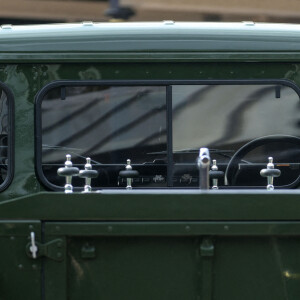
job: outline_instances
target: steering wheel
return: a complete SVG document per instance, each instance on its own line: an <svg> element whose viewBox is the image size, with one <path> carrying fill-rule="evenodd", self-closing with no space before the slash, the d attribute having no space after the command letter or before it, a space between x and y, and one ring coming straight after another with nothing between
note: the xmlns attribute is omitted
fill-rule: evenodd
<svg viewBox="0 0 300 300"><path fill-rule="evenodd" d="M279 135L274 135L264 136L253 140L249 142L236 151L234 155L231 158L227 166L225 173L225 184L227 181L227 185L229 185L233 184L233 179L235 176L238 170L238 165L239 161L243 159L249 152L258 147L264 145L271 143L277 142L286 143L290 143L299 146L299 150L300 148L300 138L295 136L287 135L283 135L277 134ZM297 182L300 176L299 176L297 180L296 179Z"/></svg>

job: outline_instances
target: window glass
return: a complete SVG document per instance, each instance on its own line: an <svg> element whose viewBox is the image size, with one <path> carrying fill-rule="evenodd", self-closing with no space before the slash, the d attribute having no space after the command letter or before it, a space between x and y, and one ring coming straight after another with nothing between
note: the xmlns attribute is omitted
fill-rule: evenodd
<svg viewBox="0 0 300 300"><path fill-rule="evenodd" d="M51 183L58 185L64 185L64 179L57 176L56 172L58 167L64 163L66 154L72 154L72 163L82 169L84 166L86 157L90 157L94 168L98 170L100 174L98 178L93 180L93 187L126 187L125 179L119 177L119 171L124 170L127 159L131 159L133 169L140 173L142 177L134 179L134 185L138 187L151 186L166 186L165 178L159 182L154 182L153 178L156 174L166 176L166 88L157 86L73 86L71 87L51 89L42 100L42 162L44 174ZM83 180L75 177L74 186L83 186Z"/></svg>
<svg viewBox="0 0 300 300"><path fill-rule="evenodd" d="M93 168L99 171L99 177L91 182L94 188L126 188L126 179L119 175L125 169L126 161L130 158L133 169L139 172L139 176L133 179L133 187L152 188L168 187L199 188L199 172L197 162L200 147L206 147L210 150L211 161L216 160L218 170L225 174L218 179L218 188L266 187L268 180L260 175L260 171L266 167L270 156L273 157L274 167L280 170L281 175L273 181L276 187L298 187L300 183L300 107L299 96L293 88L279 84L246 84L227 84L182 84L159 86L136 85L120 86L89 84L70 85L49 89L40 100L41 126L41 154L42 174L50 184L63 187L66 179L57 175L57 169L63 166L66 159L66 154L71 154L73 165L83 170L87 157L91 157ZM78 177L73 177L73 186L83 189L84 180ZM167 138L167 132L172 135Z"/></svg>
<svg viewBox="0 0 300 300"><path fill-rule="evenodd" d="M267 138L252 149L251 143L244 155L233 162L233 166L234 172L230 171L229 185L246 186L265 186L268 179L260 177L260 170L266 167L269 155L273 157L275 163L281 163L281 166L274 165L281 169L282 175L274 181L279 185L285 185L291 183L299 177L300 145L296 138L279 138L283 135L290 135L299 138L300 114L300 104L298 95L291 87L271 85L173 85L172 90L173 131L174 173L174 178L193 178L188 181L177 180L175 185L197 185L199 174L195 163L200 147L209 147L211 159L216 159L219 170L226 172L231 159L238 150L254 139L275 135L274 139ZM219 180L220 185L224 185L224 180Z"/></svg>

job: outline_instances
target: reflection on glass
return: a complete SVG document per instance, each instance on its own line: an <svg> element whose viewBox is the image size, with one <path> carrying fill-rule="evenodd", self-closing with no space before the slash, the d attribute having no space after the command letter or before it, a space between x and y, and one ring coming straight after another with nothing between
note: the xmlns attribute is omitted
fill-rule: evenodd
<svg viewBox="0 0 300 300"><path fill-rule="evenodd" d="M173 145L175 165L174 169L175 175L188 174L193 177L198 175L195 165L195 161L200 147L209 147L212 159L216 159L221 170L225 171L231 158L237 150L254 139L270 135L288 135L299 136L300 114L299 96L292 88L273 85L206 85L202 86L194 85L176 85L172 87L173 113ZM287 162L299 164L299 146L289 141L283 143L279 141L249 151L245 157L237 162L237 171L235 175L234 185L257 186L265 185L266 179L261 178L259 171L268 163L268 156L274 156L274 162ZM299 175L299 166L294 166L292 171L287 173L287 168L281 167L284 174L289 173L290 177L282 176L280 180L276 179L282 185L293 182Z"/></svg>
<svg viewBox="0 0 300 300"><path fill-rule="evenodd" d="M220 188L237 187L265 187L268 181L260 175L260 170L266 167L269 156L273 157L276 168L280 169L282 175L274 180L274 185L283 187L300 180L300 140L299 136L300 116L299 96L292 88L275 84L263 85L253 84L220 85L172 85L172 125L173 155L173 163L171 167L172 157L167 157L167 136L166 86L70 86L49 90L42 102L42 167L47 180L53 184L64 186L64 179L57 176L56 171L64 163L66 154L71 154L73 163L82 169L85 163L85 157L91 157L94 167L101 174L94 182L93 187L126 187L126 179L120 178L119 172L125 168L126 160L131 159L133 169L139 171L139 177L133 180L133 187L167 187L167 182L175 187L194 188L199 187L199 173L196 162L200 147L210 148L211 160L217 160L218 169L226 174L226 180L222 177L218 183ZM251 141L274 134L277 138L271 141L264 138L262 143L256 144ZM83 180L75 177L74 186L83 187ZM289 135L293 138L282 138L282 135ZM247 151L240 152L245 146Z"/></svg>
<svg viewBox="0 0 300 300"><path fill-rule="evenodd" d="M165 161L166 153L166 88L151 86L131 86L120 87L98 86L66 87L66 100L61 100L61 89L51 90L42 102L42 140L43 148L42 161L44 166L62 163L65 159L65 153L72 154L74 164L85 164L85 157L91 157L93 164L105 164L98 169L100 173L99 186L107 186L116 187L122 183L118 177L118 172L125 167L127 158L131 159L133 167L143 173L154 175L165 175L166 171ZM162 158L157 166L164 169L155 174L145 164L152 162ZM164 152L164 156L159 155L154 156L150 153ZM45 171L45 175L51 177L52 171ZM146 181L138 182L142 187Z"/></svg>

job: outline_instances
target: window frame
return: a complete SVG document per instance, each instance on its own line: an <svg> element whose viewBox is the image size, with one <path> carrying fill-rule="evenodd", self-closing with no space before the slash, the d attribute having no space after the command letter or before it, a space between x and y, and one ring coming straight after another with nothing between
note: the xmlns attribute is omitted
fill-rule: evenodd
<svg viewBox="0 0 300 300"><path fill-rule="evenodd" d="M0 81L0 87L6 94L8 106L8 127L9 125L8 132L7 157L8 161L7 168L7 175L5 179L1 185L0 186L0 192L2 192L8 188L13 180L14 175L15 163L15 126L14 128L15 121L14 123L15 107L14 98L12 90L4 83Z"/></svg>
<svg viewBox="0 0 300 300"><path fill-rule="evenodd" d="M49 182L43 172L42 167L42 118L41 109L43 98L51 89L58 88L63 88L75 86L91 86L95 85L102 86L112 86L116 87L129 86L166 86L166 117L167 151L167 187L159 188L138 188L148 190L163 189L174 189L172 177L173 171L173 133L172 110L172 86L175 85L281 85L292 88L296 92L300 100L300 88L293 81L286 79L233 79L229 80L225 79L221 79L209 80L205 79L203 80L59 80L51 82L44 86L37 94L35 98L35 167L38 180L47 188L50 190L59 191L64 191L64 187L58 186ZM225 187L225 189L245 189L246 187ZM295 185L295 181L289 185L278 187L281 189ZM82 190L82 187L74 187L74 191L78 191ZM263 187L249 187L248 188L253 189L257 188L260 189ZM114 188L101 187L101 189L112 189ZM64 97L66 93L62 92L62 97ZM113 189L121 189L117 187Z"/></svg>

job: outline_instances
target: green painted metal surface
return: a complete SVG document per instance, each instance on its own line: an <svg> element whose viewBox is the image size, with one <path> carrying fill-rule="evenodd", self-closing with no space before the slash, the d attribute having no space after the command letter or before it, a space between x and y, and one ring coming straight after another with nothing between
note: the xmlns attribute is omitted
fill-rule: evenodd
<svg viewBox="0 0 300 300"><path fill-rule="evenodd" d="M41 299L42 291L41 276L42 272L41 261L34 260L26 255L25 248L29 240L31 230L37 232L37 238L40 239L41 231L41 225L39 221L30 220L26 221L10 221L1 219L0 223L0 236L1 248L0 252L1 254L0 267L1 271L0 275L1 299L23 299L28 296L28 299L32 299L36 300Z"/></svg>
<svg viewBox="0 0 300 300"><path fill-rule="evenodd" d="M15 104L15 170L13 182L0 196L0 267L0 299L62 299L195 299L199 300L226 299L298 299L300 295L300 244L300 196L298 191L229 191L205 192L181 190L173 191L105 191L95 194L63 194L45 190L35 173L34 104L36 94L47 84L55 80L135 80L284 79L289 79L300 87L300 27L292 25L198 24L184 24L166 25L160 24L97 25L90 26L76 25L17 27L10 29L0 29L0 80L13 91ZM37 244L42 248L35 261L27 254L30 232L35 232ZM62 247L57 247L57 241L61 241ZM52 258L59 254L59 259Z"/></svg>
<svg viewBox="0 0 300 300"><path fill-rule="evenodd" d="M51 192L36 194L2 202L0 205L0 217L9 219L14 218L49 220L118 220L122 221L143 220L166 220L170 221L181 220L203 220L207 221L214 220L232 220L236 221L241 220L245 221L258 220L279 221L296 220L300 219L300 209L299 194L296 192L278 192L270 193L266 192L256 193L205 193L183 193L175 192L170 194L164 193L146 193L142 194L136 193L111 194L107 193L103 194L90 194L88 195L77 193L70 195L59 193Z"/></svg>
<svg viewBox="0 0 300 300"><path fill-rule="evenodd" d="M41 88L54 80L66 79L87 80L116 79L120 80L135 79L246 79L285 78L300 84L298 63L221 63L169 63L160 64L138 63L101 63L53 64L21 64L3 65L0 69L0 79L13 90L16 104L15 121L15 175L11 186L0 195L0 219L40 220L44 223L43 240L39 236L41 229L34 231L38 236L37 240L42 245L61 238L66 246L61 250L64 260L58 261L45 257L38 258L37 262L39 270L35 284L36 299L100 299L186 299L283 299L297 297L299 293L299 247L298 243L300 211L299 195L297 191L277 191L273 193L244 191L207 193L182 191L167 194L163 192L120 194L113 191L89 195L46 192L36 177L34 162L34 97ZM211 237L214 248L213 256L201 256L201 245L207 236ZM23 285L32 284L31 275L12 270L6 276L7 283L18 273ZM95 253L95 258L82 257L82 248L93 246ZM26 232L26 240L18 245L19 252L30 261L25 248L29 240ZM6 293L14 299L20 299L20 294L8 288ZM15 253L9 250L10 259L15 259ZM21 298L33 299L32 295ZM6 260L7 266L12 264Z"/></svg>
<svg viewBox="0 0 300 300"><path fill-rule="evenodd" d="M103 237L112 236L116 237L121 236L150 236L154 237L167 236L189 236L224 236L228 237L237 236L262 236L266 237L275 236L298 236L300 223L291 221L287 222L255 221L256 222L244 221L235 222L229 221L196 221L192 222L184 221L169 222L163 221L139 221L127 223L123 222L102 221L98 222L93 221L88 223L82 222L68 222L64 223L54 222L50 222L44 225L48 236L72 236L76 237L81 236L101 236Z"/></svg>
<svg viewBox="0 0 300 300"><path fill-rule="evenodd" d="M299 44L300 29L299 25L273 24L255 24L251 25L244 23L175 23L170 25L163 23L116 23L108 24L102 23L21 26L1 27L0 32L0 61L40 61L101 61L108 60L112 61L119 60L128 61L167 60L249 60L276 60L287 61L299 59L300 42Z"/></svg>
<svg viewBox="0 0 300 300"><path fill-rule="evenodd" d="M67 235L67 248L68 255L65 262L55 266L58 272L64 270L69 277L53 278L53 269L55 262L48 260L46 264L46 275L52 284L46 291L46 299L66 299L65 294L71 299L81 299L88 292L89 299L98 299L99 295L105 299L206 299L267 299L287 299L299 296L299 244L298 233L295 237L287 230L281 231L286 225L297 230L297 223L286 224L258 222L236 223L224 222L220 224L213 222L204 222L195 224L180 222L169 223L163 222L155 223L135 222L130 224L109 222L101 223L47 222L45 231L49 239ZM85 251L92 248L93 255L86 256ZM227 226L227 233L217 229ZM230 232L235 225L239 232ZM198 231L193 231L193 226L198 227ZM65 284L62 288L60 284L62 279ZM64 293L59 295L61 287Z"/></svg>
<svg viewBox="0 0 300 300"><path fill-rule="evenodd" d="M0 201L11 199L22 196L41 191L43 188L36 177L34 162L34 106L35 96L42 87L55 80L69 79L70 80L120 80L185 79L271 79L287 79L292 81L299 85L300 79L299 64L295 62L293 63L253 63L235 63L217 62L211 63L207 62L203 63L169 63L100 63L53 64L14 64L0 65L0 80L13 90L15 105L15 169L14 180L8 189L0 194Z"/></svg>

